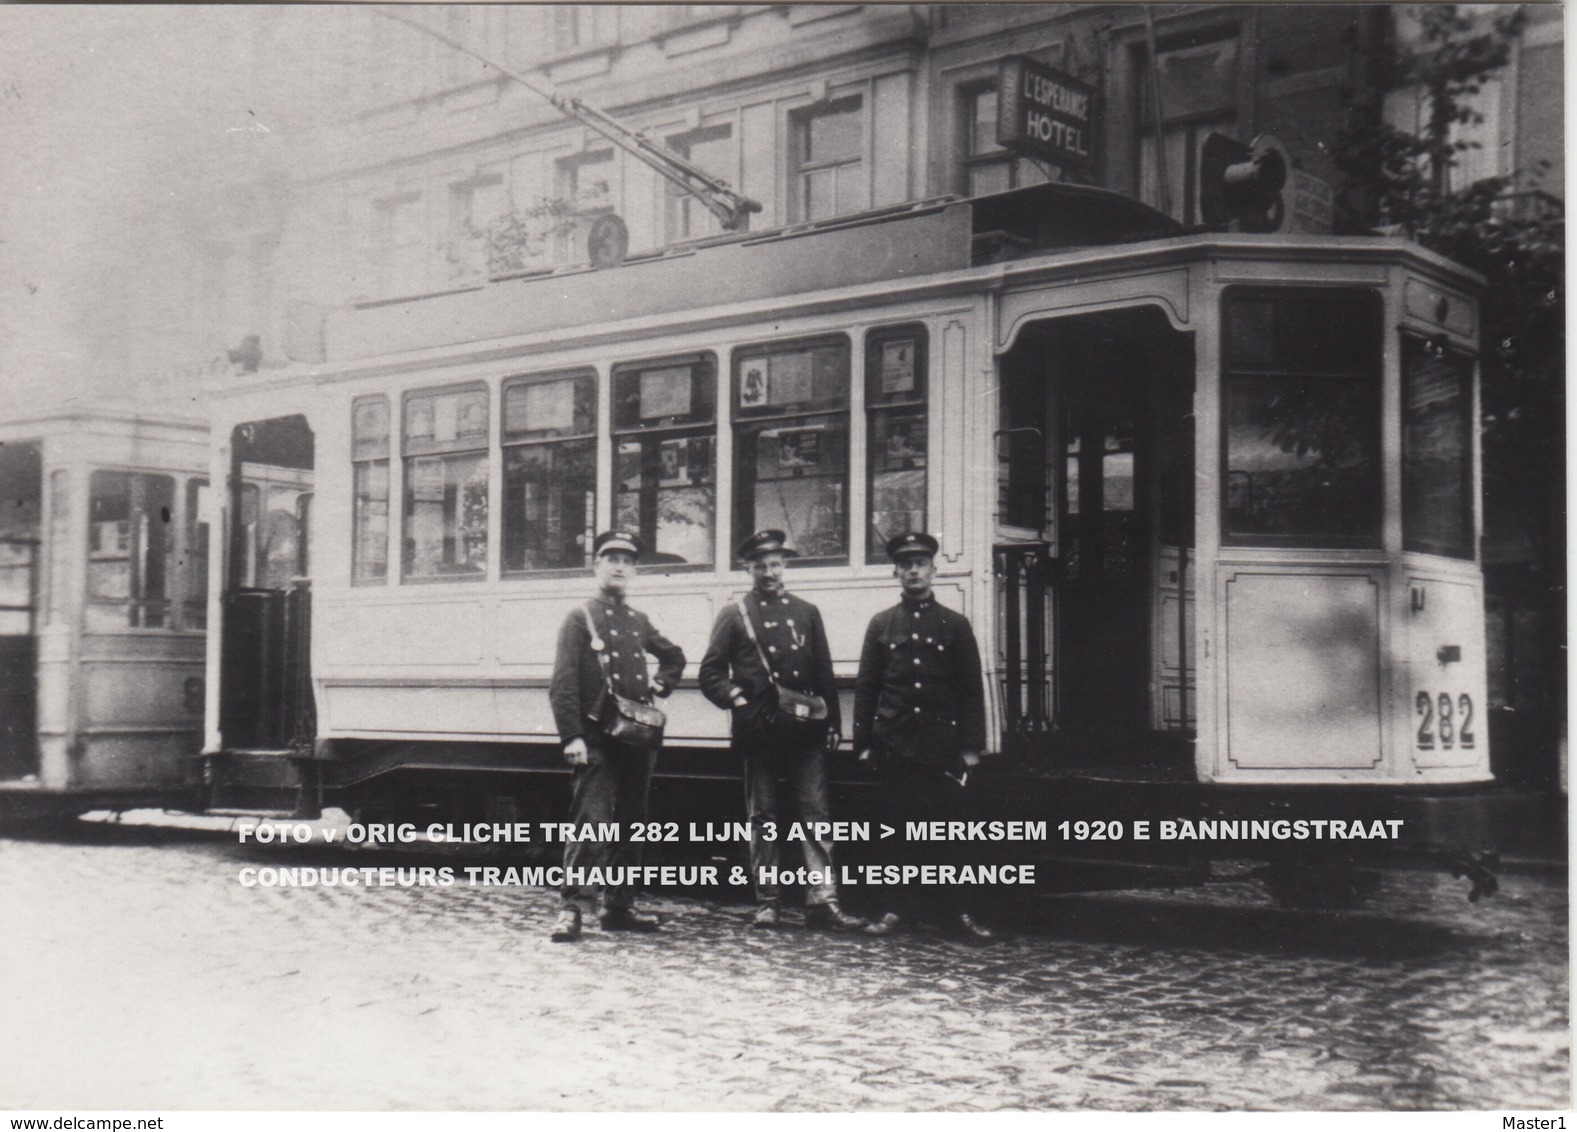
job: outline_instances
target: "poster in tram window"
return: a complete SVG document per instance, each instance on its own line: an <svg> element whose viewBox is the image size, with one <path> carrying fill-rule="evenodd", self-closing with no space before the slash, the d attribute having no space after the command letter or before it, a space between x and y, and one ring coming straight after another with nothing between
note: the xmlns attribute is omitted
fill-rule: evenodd
<svg viewBox="0 0 1577 1132"><path fill-rule="evenodd" d="M548 431L571 432L574 428L574 381L558 380L531 384L523 387L523 429L535 432Z"/></svg>
<svg viewBox="0 0 1577 1132"><path fill-rule="evenodd" d="M473 440L485 439L487 432L487 393L481 389L459 395L458 424L458 437Z"/></svg>
<svg viewBox="0 0 1577 1132"><path fill-rule="evenodd" d="M926 421L923 414L907 414L899 415L885 412L876 417L872 453L874 466L879 470L924 467L926 454Z"/></svg>
<svg viewBox="0 0 1577 1132"><path fill-rule="evenodd" d="M429 398L416 398L408 402L407 419L407 437L411 440L431 440L434 436L434 418L433 401Z"/></svg>
<svg viewBox="0 0 1577 1132"><path fill-rule="evenodd" d="M640 490L642 478L642 443L638 440L626 440L618 443L615 478L618 490L622 492L631 492ZM621 520L618 525L628 525Z"/></svg>
<svg viewBox="0 0 1577 1132"><path fill-rule="evenodd" d="M754 360L746 364L741 379L739 401L741 408L755 408L768 404L767 361L763 358Z"/></svg>
<svg viewBox="0 0 1577 1132"><path fill-rule="evenodd" d="M642 420L649 420L688 415L691 411L691 366L678 366L643 371L640 375L640 416Z"/></svg>
<svg viewBox="0 0 1577 1132"><path fill-rule="evenodd" d="M433 440L440 442L454 441L457 437L459 430L459 398L453 394L434 398L432 402L433 410Z"/></svg>
<svg viewBox="0 0 1577 1132"><path fill-rule="evenodd" d="M915 388L915 366L914 343L912 339L903 339L896 341L883 343L881 350L881 390L884 396L912 393Z"/></svg>
<svg viewBox="0 0 1577 1132"><path fill-rule="evenodd" d="M414 458L412 465L411 487L413 500L417 502L442 502L444 497L445 475L443 458L434 457Z"/></svg>
<svg viewBox="0 0 1577 1132"><path fill-rule="evenodd" d="M659 486L668 487L685 485L690 482L689 462L690 458L690 441L682 439L662 441L659 451Z"/></svg>
<svg viewBox="0 0 1577 1132"><path fill-rule="evenodd" d="M757 476L762 479L773 479L804 474L806 470L819 468L822 461L822 430L801 428L765 429L759 435L757 451Z"/></svg>
<svg viewBox="0 0 1577 1132"><path fill-rule="evenodd" d="M780 405L810 402L815 399L814 377L810 353L805 352L772 355L769 364L769 399L772 404Z"/></svg>
<svg viewBox="0 0 1577 1132"><path fill-rule="evenodd" d="M89 559L107 559L124 558L129 554L130 542L130 524L128 520L111 520L91 523Z"/></svg>

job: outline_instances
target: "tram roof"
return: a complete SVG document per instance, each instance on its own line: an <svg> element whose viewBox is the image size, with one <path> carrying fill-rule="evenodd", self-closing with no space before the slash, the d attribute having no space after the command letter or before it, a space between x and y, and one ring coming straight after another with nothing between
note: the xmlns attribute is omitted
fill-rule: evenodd
<svg viewBox="0 0 1577 1132"><path fill-rule="evenodd" d="M119 432L131 433L140 430L165 429L206 433L210 425L206 419L182 414L109 406L95 406L0 416L0 438L50 435L78 430L85 426L110 427Z"/></svg>
<svg viewBox="0 0 1577 1132"><path fill-rule="evenodd" d="M305 368L321 376L379 358L404 357L533 335L576 336L622 325L636 327L686 312L722 311L780 298L804 301L821 291L829 296L884 282L905 290L928 280L980 286L999 274L1095 265L1108 258L1139 261L1197 257L1212 248L1249 258L1284 256L1303 259L1407 254L1461 279L1473 274L1409 241L1393 237L1234 235L1188 229L1142 202L1099 188L1049 183L973 199L943 197L759 233L731 234L672 248L600 270L582 266L498 278L488 283L432 294L363 303L327 311L322 329L321 354ZM266 381L305 377L299 367Z"/></svg>

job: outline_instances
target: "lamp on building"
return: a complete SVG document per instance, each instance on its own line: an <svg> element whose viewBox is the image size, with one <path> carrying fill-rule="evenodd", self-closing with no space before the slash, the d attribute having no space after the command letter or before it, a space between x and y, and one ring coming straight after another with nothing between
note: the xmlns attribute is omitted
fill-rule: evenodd
<svg viewBox="0 0 1577 1132"><path fill-rule="evenodd" d="M1225 228L1231 225L1240 231L1262 233L1281 231L1293 214L1291 165L1286 149L1273 135L1261 134L1248 146L1226 135L1211 133L1201 146L1199 182L1200 217L1207 226Z"/></svg>
<svg viewBox="0 0 1577 1132"><path fill-rule="evenodd" d="M238 348L227 350L228 357L232 365L239 366L241 374L252 374L257 372L262 362L263 352L259 335L249 334L243 338Z"/></svg>

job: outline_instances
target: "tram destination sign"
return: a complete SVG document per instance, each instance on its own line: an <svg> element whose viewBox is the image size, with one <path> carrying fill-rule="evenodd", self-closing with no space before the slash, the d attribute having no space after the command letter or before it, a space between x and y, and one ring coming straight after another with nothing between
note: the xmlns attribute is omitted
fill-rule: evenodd
<svg viewBox="0 0 1577 1132"><path fill-rule="evenodd" d="M1093 168L1095 145L1095 88L1070 76L1024 57L1013 56L1003 59L999 69L997 143L1017 153L1044 160L1072 172L1090 172Z"/></svg>

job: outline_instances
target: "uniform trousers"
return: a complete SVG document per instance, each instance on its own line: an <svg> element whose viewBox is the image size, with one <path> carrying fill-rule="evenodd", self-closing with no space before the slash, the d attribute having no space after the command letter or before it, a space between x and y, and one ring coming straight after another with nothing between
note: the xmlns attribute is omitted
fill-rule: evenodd
<svg viewBox="0 0 1577 1132"><path fill-rule="evenodd" d="M780 885L774 881L762 881L762 870L780 868L782 844L789 829L781 819L784 798L792 798L796 819L802 823L829 822L828 783L825 752L820 742L798 743L756 739L744 748L744 783L751 830L751 869L758 901L775 901L781 897ZM801 844L806 868L820 873L824 880L806 886L806 905L828 904L836 899L836 889L831 877L831 841L804 840ZM770 841L763 837L765 823L776 823L776 838Z"/></svg>
<svg viewBox="0 0 1577 1132"><path fill-rule="evenodd" d="M939 768L898 757L887 757L880 766L883 819L900 834L885 843L884 864L946 864L961 866L980 864L983 855L975 842L908 841L906 822L967 820L973 814L968 789ZM910 885L899 891L896 902L913 914L952 918L971 909L976 901L971 886L951 885L929 886Z"/></svg>
<svg viewBox="0 0 1577 1132"><path fill-rule="evenodd" d="M595 746L588 741L588 765L573 768L570 820L578 837L584 825L619 821L621 837L615 841L573 840L565 845L564 864L566 870L641 866L642 843L629 840L630 826L647 820L649 788L658 752L644 751L603 740ZM586 915L595 914L600 896L604 908L632 908L639 886L627 884L608 886L605 893L599 885L573 885L567 875L561 894L561 907L577 907Z"/></svg>

